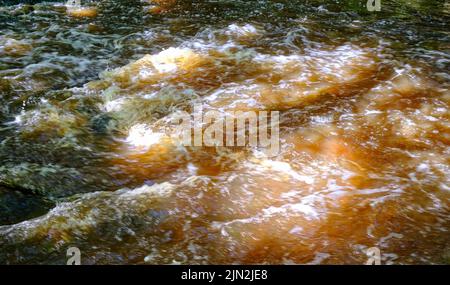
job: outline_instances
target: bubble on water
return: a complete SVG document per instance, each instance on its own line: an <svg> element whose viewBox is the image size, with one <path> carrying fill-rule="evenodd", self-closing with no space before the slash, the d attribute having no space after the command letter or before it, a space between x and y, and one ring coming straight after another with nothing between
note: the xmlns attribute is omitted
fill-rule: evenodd
<svg viewBox="0 0 450 285"><path fill-rule="evenodd" d="M236 38L239 40L247 40L254 39L261 36L263 34L256 27L250 24L241 25L233 24L232 24L227 27L225 34Z"/></svg>

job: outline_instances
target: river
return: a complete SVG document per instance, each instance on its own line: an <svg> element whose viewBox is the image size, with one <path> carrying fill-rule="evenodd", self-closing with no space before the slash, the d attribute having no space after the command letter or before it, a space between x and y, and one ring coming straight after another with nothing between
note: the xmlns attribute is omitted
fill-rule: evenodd
<svg viewBox="0 0 450 285"><path fill-rule="evenodd" d="M66 264L68 247L80 248L83 264L365 264L369 247L380 249L382 264L448 264L450 260L450 33L450 2L442 0L381 0L381 11L368 11L364 0L321 1L263 0L255 1L105 0L80 2L82 6L70 6L60 1L0 1L0 264ZM173 118L181 112L192 112L195 106L225 114L236 111L280 111L279 153L270 157L257 147L205 147L183 146L169 135L174 133Z"/></svg>

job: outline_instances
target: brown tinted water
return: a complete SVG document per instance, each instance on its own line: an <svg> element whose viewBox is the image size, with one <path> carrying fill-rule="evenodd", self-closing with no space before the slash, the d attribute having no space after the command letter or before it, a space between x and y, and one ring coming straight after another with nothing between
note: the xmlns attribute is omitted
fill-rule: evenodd
<svg viewBox="0 0 450 285"><path fill-rule="evenodd" d="M364 1L119 1L106 0L85 2L83 7L66 7L63 2L0 6L0 224L0 263L48 263L65 264L67 247L80 247L83 264L221 264L225 263L304 264L364 264L368 247L379 247L384 264L448 263L450 259L450 192L449 39L448 28L450 7L446 1L383 1L381 13L367 12ZM182 111L193 112L195 105L218 112L280 110L280 152L271 158L257 148L185 147L174 139L173 118Z"/></svg>

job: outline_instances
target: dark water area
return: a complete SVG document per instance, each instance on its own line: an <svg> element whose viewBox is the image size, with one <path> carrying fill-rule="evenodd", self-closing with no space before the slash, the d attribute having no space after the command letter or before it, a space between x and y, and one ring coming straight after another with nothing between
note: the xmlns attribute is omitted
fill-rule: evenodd
<svg viewBox="0 0 450 285"><path fill-rule="evenodd" d="M73 6L61 1L0 1L0 264L66 264L66 249L73 245L81 249L84 264L364 264L367 248L379 247L383 264L448 264L450 260L450 92L450 2L442 0L381 0L381 12L368 12L365 1L352 0L342 1L247 1L117 0L81 1L81 6ZM179 111L191 111L198 105L217 112L280 110L280 153L268 158L256 148L184 147L171 136L177 132L170 122Z"/></svg>

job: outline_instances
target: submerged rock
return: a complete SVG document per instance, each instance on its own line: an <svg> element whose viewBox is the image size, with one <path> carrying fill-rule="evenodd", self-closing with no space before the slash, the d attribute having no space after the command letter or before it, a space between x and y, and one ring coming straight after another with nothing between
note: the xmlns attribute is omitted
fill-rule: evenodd
<svg viewBox="0 0 450 285"><path fill-rule="evenodd" d="M118 69L111 71L105 72L101 74L103 85L114 85L124 89L127 88L134 92L143 90L147 90L163 80L168 80L172 77L176 77L171 80L178 80L182 82L188 80L194 80L194 76L199 75L199 67L212 64L211 59L196 53L189 49L171 48L154 55L147 55L138 60ZM99 84L98 82L88 84L88 86L95 86Z"/></svg>
<svg viewBox="0 0 450 285"><path fill-rule="evenodd" d="M331 51L314 51L309 55L302 57L281 57L283 56L273 58L275 65L275 74L279 74L280 80L271 84L266 84L261 91L261 100L268 106L272 108L285 109L296 107L304 107L315 102L336 96L341 97L361 93L371 87L375 82L379 67L376 56L369 50L365 50L355 46L350 45L346 45L337 48Z"/></svg>
<svg viewBox="0 0 450 285"><path fill-rule="evenodd" d="M69 6L67 8L67 15L72 17L79 18L92 18L97 16L97 8L93 7L70 6Z"/></svg>
<svg viewBox="0 0 450 285"><path fill-rule="evenodd" d="M153 14L160 14L164 13L169 12L171 8L172 8L176 5L178 1L176 0L147 0L148 3L152 5L153 6L148 7L148 12L152 13Z"/></svg>
<svg viewBox="0 0 450 285"><path fill-rule="evenodd" d="M31 195L15 189L0 187L0 225L11 225L43 215L48 212L48 210L54 207L54 203L40 196Z"/></svg>
<svg viewBox="0 0 450 285"><path fill-rule="evenodd" d="M18 40L10 38L8 38L0 36L0 55L7 56L23 56L30 53L31 52L33 48L31 44L23 40Z"/></svg>
<svg viewBox="0 0 450 285"><path fill-rule="evenodd" d="M83 253L83 264L99 262L95 258L100 252L105 251L111 256L108 249L116 243L121 241L130 243L139 242L134 240L137 235L145 235L154 244L163 243L166 238L159 231L159 225L167 218L169 213L161 207L162 200L170 197L176 186L169 183L163 183L150 186L145 185L135 189L124 189L113 192L99 192L81 195L73 198L69 201L59 204L47 214L39 218L10 226L0 226L0 246L3 250L0 254L0 263L6 264L37 263L52 263L65 264L66 247L75 244ZM88 244L99 239L98 234L102 236L103 246L93 248ZM21 244L20 248L16 247ZM45 252L41 249L45 248Z"/></svg>
<svg viewBox="0 0 450 285"><path fill-rule="evenodd" d="M100 185L107 186L106 180L102 180L101 176L91 173L81 173L78 169L66 167L54 164L43 165L34 163L9 164L7 163L0 166L0 185L4 185L8 187L43 196L52 199L70 196L79 193L95 191L99 189Z"/></svg>

